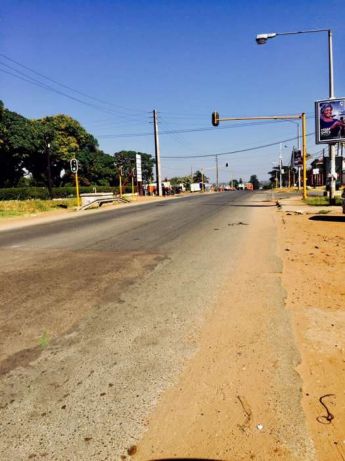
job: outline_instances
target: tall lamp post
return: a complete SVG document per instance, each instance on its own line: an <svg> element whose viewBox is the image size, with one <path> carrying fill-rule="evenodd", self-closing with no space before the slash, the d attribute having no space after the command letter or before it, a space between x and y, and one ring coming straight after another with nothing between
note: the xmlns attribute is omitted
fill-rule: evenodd
<svg viewBox="0 0 345 461"><path fill-rule="evenodd" d="M328 29L314 29L310 30L291 32L270 33L262 34L258 34L256 37L256 41L258 45L266 44L267 40L274 38L278 36L287 35L295 35L308 33L312 33L327 32L328 36L328 50L329 72L329 99L335 99L334 90L333 58L332 30ZM335 203L336 175L335 160L335 144L330 144L329 147L330 169L330 203L333 204Z"/></svg>

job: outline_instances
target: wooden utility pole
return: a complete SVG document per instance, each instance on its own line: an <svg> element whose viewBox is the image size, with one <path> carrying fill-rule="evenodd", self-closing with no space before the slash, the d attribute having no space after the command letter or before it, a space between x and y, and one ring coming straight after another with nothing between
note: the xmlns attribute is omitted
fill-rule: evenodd
<svg viewBox="0 0 345 461"><path fill-rule="evenodd" d="M159 145L158 128L157 114L156 110L153 110L154 131L155 147L156 170L157 192L158 196L162 196L162 186L161 178L160 157L160 149Z"/></svg>

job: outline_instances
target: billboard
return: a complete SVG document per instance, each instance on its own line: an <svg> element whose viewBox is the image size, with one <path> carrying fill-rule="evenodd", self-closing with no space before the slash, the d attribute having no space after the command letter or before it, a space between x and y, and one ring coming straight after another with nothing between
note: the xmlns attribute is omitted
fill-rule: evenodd
<svg viewBox="0 0 345 461"><path fill-rule="evenodd" d="M302 154L301 150L294 150L292 154L293 156L293 166L298 167L303 165L303 161Z"/></svg>
<svg viewBox="0 0 345 461"><path fill-rule="evenodd" d="M136 166L137 178L137 182L142 182L142 169L141 156L140 154L136 154Z"/></svg>
<svg viewBox="0 0 345 461"><path fill-rule="evenodd" d="M337 99L330 99L315 102L315 113L316 135L316 144L329 143L345 142L345 98L339 98Z"/></svg>

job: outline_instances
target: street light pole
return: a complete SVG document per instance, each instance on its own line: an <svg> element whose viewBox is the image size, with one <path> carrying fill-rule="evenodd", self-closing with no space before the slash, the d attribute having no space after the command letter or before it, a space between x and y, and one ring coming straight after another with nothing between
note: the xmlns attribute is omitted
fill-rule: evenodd
<svg viewBox="0 0 345 461"><path fill-rule="evenodd" d="M309 30L293 32L270 33L262 34L257 34L256 39L257 44L261 45L266 44L267 40L282 35L295 35L300 34L311 33L328 32L328 56L329 78L329 99L334 99L334 87L333 54L333 43L332 30L328 29L312 29L314 30ZM335 203L336 175L335 160L335 144L330 144L329 147L330 169L330 205Z"/></svg>
<svg viewBox="0 0 345 461"><path fill-rule="evenodd" d="M336 176L336 162L335 157L336 155L335 144L330 144L329 147L330 169L330 204L333 205L335 204ZM333 100L335 96L334 93L334 85L333 62L333 42L332 31L328 29L328 37L329 59L329 98Z"/></svg>

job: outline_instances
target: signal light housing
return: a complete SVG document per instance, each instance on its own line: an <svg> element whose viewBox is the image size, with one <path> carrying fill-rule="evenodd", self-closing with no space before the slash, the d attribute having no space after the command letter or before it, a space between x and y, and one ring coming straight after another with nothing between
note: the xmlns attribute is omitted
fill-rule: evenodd
<svg viewBox="0 0 345 461"><path fill-rule="evenodd" d="M212 125L214 126L218 126L219 124L219 113L217 112L213 112L212 115Z"/></svg>
<svg viewBox="0 0 345 461"><path fill-rule="evenodd" d="M70 161L70 166L72 174L73 173L77 173L78 169L78 160L74 158L73 157Z"/></svg>

